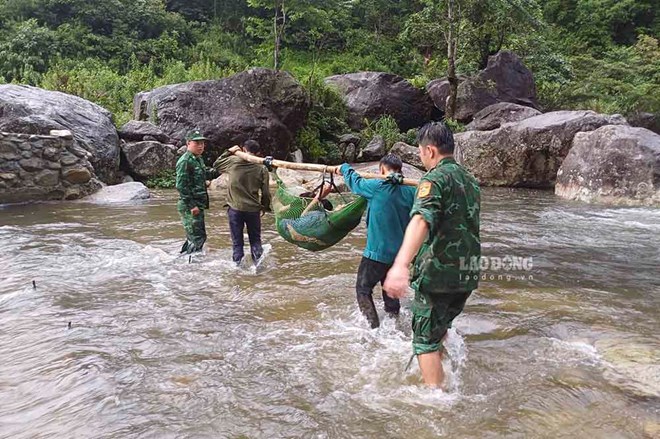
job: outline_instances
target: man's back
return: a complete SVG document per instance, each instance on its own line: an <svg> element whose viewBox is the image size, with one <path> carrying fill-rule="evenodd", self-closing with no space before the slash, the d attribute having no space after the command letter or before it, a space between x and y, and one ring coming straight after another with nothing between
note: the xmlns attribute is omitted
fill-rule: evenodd
<svg viewBox="0 0 660 439"><path fill-rule="evenodd" d="M227 202L229 206L238 211L251 212L257 212L270 209L269 176L268 172L264 166L245 161L235 156L223 156L214 164L214 168L228 176L228 193Z"/></svg>
<svg viewBox="0 0 660 439"><path fill-rule="evenodd" d="M391 181L369 180L363 179L349 165L343 165L342 171L347 184L353 193L364 197L368 200L367 221L367 244L363 255L372 260L386 264L392 263L403 240L404 233L409 221L409 216L414 200L415 192L414 188L400 185Z"/></svg>

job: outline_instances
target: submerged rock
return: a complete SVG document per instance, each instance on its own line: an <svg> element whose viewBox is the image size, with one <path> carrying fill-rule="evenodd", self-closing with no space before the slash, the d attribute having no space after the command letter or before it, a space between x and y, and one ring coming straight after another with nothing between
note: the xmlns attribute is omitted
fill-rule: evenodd
<svg viewBox="0 0 660 439"><path fill-rule="evenodd" d="M605 379L613 385L623 390L638 396L660 398L660 350L655 346L632 341L628 339L605 339L596 341L595 346L602 358L608 364L603 374Z"/></svg>
<svg viewBox="0 0 660 439"><path fill-rule="evenodd" d="M109 203L120 203L148 199L151 195L149 189L143 184L139 182L131 182L110 186L106 186L94 194L84 198L81 201L92 203L104 204Z"/></svg>

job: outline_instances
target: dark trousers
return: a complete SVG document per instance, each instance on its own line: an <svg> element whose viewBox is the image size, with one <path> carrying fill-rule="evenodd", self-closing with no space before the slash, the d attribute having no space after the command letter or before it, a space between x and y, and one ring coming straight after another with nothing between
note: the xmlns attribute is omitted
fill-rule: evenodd
<svg viewBox="0 0 660 439"><path fill-rule="evenodd" d="M391 265L379 262L363 257L359 266L356 285L357 300L361 311L365 316L369 322L372 328L378 327L380 323L373 300L373 289L379 282L382 286ZM385 310L389 314L398 315L400 308L400 303L398 299L394 299L388 296L383 289L382 294Z"/></svg>
<svg viewBox="0 0 660 439"><path fill-rule="evenodd" d="M252 259L256 263L263 254L263 250L261 240L261 217L260 212L247 212L236 210L230 207L228 210L228 214L230 230L233 247L233 253L232 257L234 262L240 263L244 256L244 239L243 234L245 226L247 227Z"/></svg>

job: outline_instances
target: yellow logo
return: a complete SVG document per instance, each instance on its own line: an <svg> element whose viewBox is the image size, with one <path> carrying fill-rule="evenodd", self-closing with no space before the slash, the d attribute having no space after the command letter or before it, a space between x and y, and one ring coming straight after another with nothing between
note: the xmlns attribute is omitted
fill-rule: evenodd
<svg viewBox="0 0 660 439"><path fill-rule="evenodd" d="M432 183L428 181L424 181L419 185L418 192L418 198L423 198L429 196L431 192L432 184Z"/></svg>

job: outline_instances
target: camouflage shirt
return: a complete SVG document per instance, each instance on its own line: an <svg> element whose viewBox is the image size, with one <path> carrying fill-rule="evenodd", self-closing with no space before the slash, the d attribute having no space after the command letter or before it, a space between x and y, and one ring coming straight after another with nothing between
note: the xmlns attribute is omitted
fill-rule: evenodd
<svg viewBox="0 0 660 439"><path fill-rule="evenodd" d="M421 179L410 216L421 215L429 226L428 236L415 258L411 278L411 285L415 290L427 293L469 292L477 288L479 271L471 271L465 267L476 268L473 264L466 263L474 257L479 258L481 253L479 231L480 199L480 188L475 178L453 159L449 157L442 160Z"/></svg>
<svg viewBox="0 0 660 439"><path fill-rule="evenodd" d="M176 166L176 187L182 201L188 211L196 207L203 209L209 209L209 199L207 190L206 181L213 179L218 177L218 173L212 169L208 169L205 165L202 158L196 156L187 150L178 160Z"/></svg>

